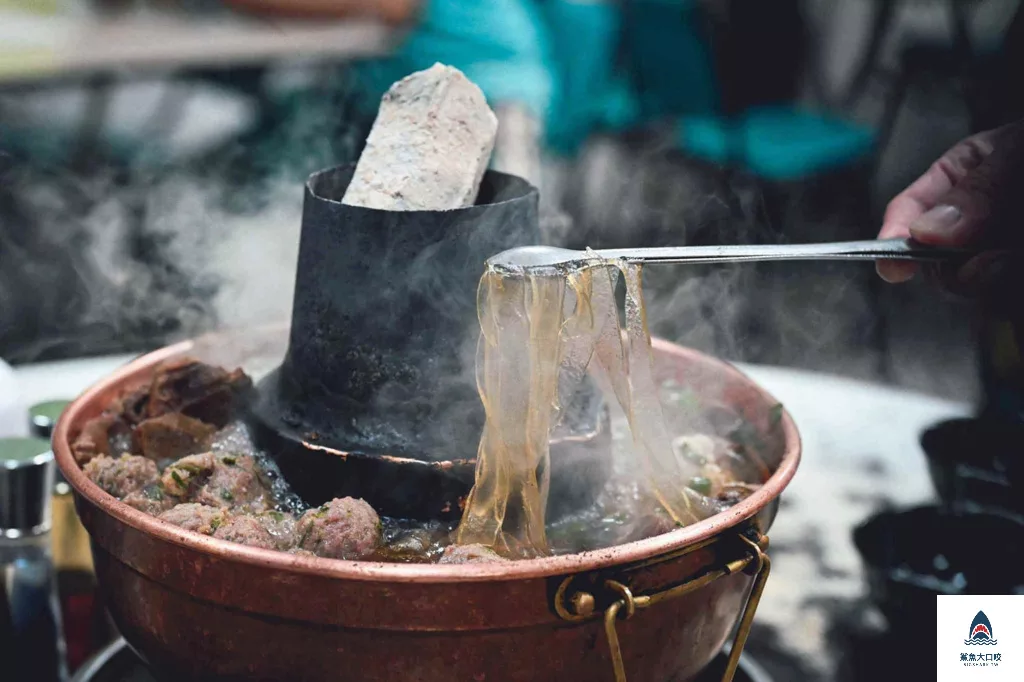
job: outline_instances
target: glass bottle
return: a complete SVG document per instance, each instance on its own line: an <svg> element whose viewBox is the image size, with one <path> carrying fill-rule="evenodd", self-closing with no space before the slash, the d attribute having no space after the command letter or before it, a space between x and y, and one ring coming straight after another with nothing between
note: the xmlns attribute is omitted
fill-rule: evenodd
<svg viewBox="0 0 1024 682"><path fill-rule="evenodd" d="M52 549L66 649L68 670L74 672L93 655L116 638L116 632L102 603L94 573L88 534L77 515L70 486L64 479L59 469L56 469L52 500ZM29 428L34 436L50 441L56 422L70 401L52 400L34 405L29 410Z"/></svg>

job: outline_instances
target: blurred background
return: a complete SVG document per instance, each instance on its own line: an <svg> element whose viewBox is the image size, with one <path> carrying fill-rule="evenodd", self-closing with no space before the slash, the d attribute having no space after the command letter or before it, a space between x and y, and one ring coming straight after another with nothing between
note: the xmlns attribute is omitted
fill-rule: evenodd
<svg viewBox="0 0 1024 682"><path fill-rule="evenodd" d="M383 90L395 79L438 60L458 67L483 88L502 123L494 165L528 177L542 188L548 241L580 247L872 238L886 202L959 138L1000 119L998 84L990 70L1018 4L1015 0L440 0L0 0L0 356L10 364L138 351L215 328L288 318L303 182L311 170L356 160ZM789 264L649 271L647 284L654 333L737 360L820 369L972 402L980 389L973 307L965 302L939 300L922 281L899 287L883 285L868 265Z"/></svg>

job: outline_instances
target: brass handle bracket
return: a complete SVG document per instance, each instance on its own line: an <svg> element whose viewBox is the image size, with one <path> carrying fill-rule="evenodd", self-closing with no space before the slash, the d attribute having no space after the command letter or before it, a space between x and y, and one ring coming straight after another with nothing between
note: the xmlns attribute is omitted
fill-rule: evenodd
<svg viewBox="0 0 1024 682"><path fill-rule="evenodd" d="M698 590L719 579L742 571L755 576L738 623L721 682L732 682L770 571L770 560L766 553L769 538L750 526L736 535L746 550L743 556L707 571L681 584L649 594L634 595L625 578L605 578L601 583L600 596L588 590L574 590L573 586L578 576L570 576L564 579L557 589L554 598L554 610L564 621L579 622L594 619L599 615L598 604L603 606L602 615L616 682L627 682L624 663L616 627L617 620L627 620L635 616L636 612L650 607L660 602L675 599ZM689 547L679 553L672 554L671 558L700 549L720 540L714 540Z"/></svg>

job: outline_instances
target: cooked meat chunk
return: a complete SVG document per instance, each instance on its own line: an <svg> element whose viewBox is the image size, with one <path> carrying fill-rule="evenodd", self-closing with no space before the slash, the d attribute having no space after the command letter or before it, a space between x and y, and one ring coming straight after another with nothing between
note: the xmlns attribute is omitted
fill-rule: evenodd
<svg viewBox="0 0 1024 682"><path fill-rule="evenodd" d="M269 492L259 477L254 459L250 456L226 454L214 456L207 453L213 460L212 471L193 496L193 501L213 506L226 506L234 509L252 512L260 512L269 509Z"/></svg>
<svg viewBox="0 0 1024 682"><path fill-rule="evenodd" d="M72 445L72 451L77 461L82 465L99 455L115 456L132 451L132 427L140 421L140 415L148 396L149 386L128 393L114 401L112 405L100 415L88 421Z"/></svg>
<svg viewBox="0 0 1024 682"><path fill-rule="evenodd" d="M493 550L483 545L477 544L469 544L465 545L451 545L445 548L438 563L455 565L481 563L504 562L508 560L498 554Z"/></svg>
<svg viewBox="0 0 1024 682"><path fill-rule="evenodd" d="M82 430L72 444L72 451L77 462L82 465L99 456L111 454L109 434L113 426L119 421L116 414L104 412L100 415L86 422Z"/></svg>
<svg viewBox="0 0 1024 682"><path fill-rule="evenodd" d="M277 549L286 550L295 544L295 532L297 521L293 515L282 512L271 510L257 515L256 517L273 538Z"/></svg>
<svg viewBox="0 0 1024 682"><path fill-rule="evenodd" d="M212 426L178 413L169 413L161 416L144 420L135 427L134 434L135 451L155 461L171 459L176 460L203 450L204 441L217 430Z"/></svg>
<svg viewBox="0 0 1024 682"><path fill-rule="evenodd" d="M184 498L197 491L214 469L216 459L212 453L202 453L185 457L169 465L164 471L161 479L165 490L172 495ZM226 506L221 503L210 506Z"/></svg>
<svg viewBox="0 0 1024 682"><path fill-rule="evenodd" d="M165 492L162 485L158 482L146 486L140 490L129 493L122 500L125 504L151 515L156 516L174 507L180 500Z"/></svg>
<svg viewBox="0 0 1024 682"><path fill-rule="evenodd" d="M133 427L145 419L146 415L145 413L149 395L150 386L147 384L128 393L121 396L112 406L109 411L116 413L129 426Z"/></svg>
<svg viewBox="0 0 1024 682"><path fill-rule="evenodd" d="M300 519L296 530L299 548L308 550L319 556L343 559L360 559L372 554L381 543L382 528L380 518L370 505L363 500L348 497L334 500L318 508L307 511Z"/></svg>
<svg viewBox="0 0 1024 682"><path fill-rule="evenodd" d="M118 498L122 498L133 492L139 491L148 485L156 482L158 478L158 471L155 463L147 458L129 455L123 455L116 459L106 456L100 456L93 459L85 465L84 472L91 480L108 493Z"/></svg>
<svg viewBox="0 0 1024 682"><path fill-rule="evenodd" d="M268 549L278 549L277 540L271 535L263 524L256 517L245 515L232 515L214 531L213 537L241 544Z"/></svg>
<svg viewBox="0 0 1024 682"><path fill-rule="evenodd" d="M220 428L224 427L231 418L236 406L248 398L252 389L252 381L240 368L229 373L221 368L205 364L191 358L181 358L167 362L159 368L151 386L146 412L148 417L157 417L175 411Z"/></svg>
<svg viewBox="0 0 1024 682"><path fill-rule="evenodd" d="M160 514L159 519L188 530L206 535L211 535L229 519L229 514L225 510L194 503L185 503L177 505L171 509Z"/></svg>

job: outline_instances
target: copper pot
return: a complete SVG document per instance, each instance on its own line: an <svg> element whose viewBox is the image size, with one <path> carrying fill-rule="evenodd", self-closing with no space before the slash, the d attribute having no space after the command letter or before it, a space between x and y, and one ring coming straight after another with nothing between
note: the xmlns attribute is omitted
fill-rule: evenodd
<svg viewBox="0 0 1024 682"><path fill-rule="evenodd" d="M722 401L750 422L766 444L767 465L775 472L761 489L723 514L666 534L598 551L505 563L473 565L410 565L308 558L243 546L184 531L120 503L88 480L72 457L69 444L87 420L97 415L115 396L147 380L160 362L182 354L197 354L194 342L186 342L142 356L85 392L64 413L52 438L58 463L75 493L77 510L91 536L96 573L116 623L126 639L160 676L181 680L260 680L380 682L384 680L522 682L583 680L680 681L692 679L714 658L740 620L731 665L735 666L768 571L764 533L774 517L780 493L793 476L801 453L798 433L788 414L771 414L776 401L735 368L694 351L654 341L659 375L688 383L714 382Z"/></svg>

